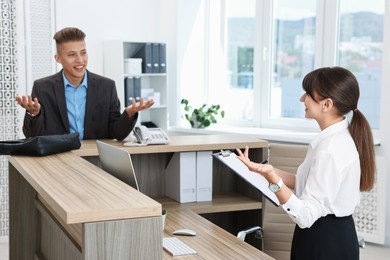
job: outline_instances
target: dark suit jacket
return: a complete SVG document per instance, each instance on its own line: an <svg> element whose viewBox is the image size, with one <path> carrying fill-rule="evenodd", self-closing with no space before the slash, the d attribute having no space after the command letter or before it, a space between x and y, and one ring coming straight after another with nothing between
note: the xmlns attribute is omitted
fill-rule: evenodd
<svg viewBox="0 0 390 260"><path fill-rule="evenodd" d="M115 138L122 141L130 133L134 126L138 117L138 113L130 118L126 112L120 113L120 102L118 98L115 83L113 80L92 73L87 70L88 82L84 129L84 139L110 139ZM41 110L39 115L34 118L26 113L24 120L23 131L26 137L42 135L67 134L70 130L67 112L63 77L62 71L53 75L35 81L32 90L32 98L36 97L41 105Z"/></svg>

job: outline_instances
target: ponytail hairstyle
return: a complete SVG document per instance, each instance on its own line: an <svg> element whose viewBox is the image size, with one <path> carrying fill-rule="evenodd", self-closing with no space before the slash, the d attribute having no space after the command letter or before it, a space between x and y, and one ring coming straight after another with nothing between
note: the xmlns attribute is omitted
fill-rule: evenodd
<svg viewBox="0 0 390 260"><path fill-rule="evenodd" d="M337 109L340 115L345 115L353 110L353 115L349 127L349 131L353 139L359 154L361 172L360 185L360 191L370 191L374 185L376 166L375 159L373 138L370 125L364 115L357 108L359 96L359 85L357 80L353 74L347 69L340 67L327 67L317 69L307 74L303 80L302 85L305 92L314 100L322 100L328 98L332 99L334 105ZM313 97L315 92L318 97Z"/></svg>

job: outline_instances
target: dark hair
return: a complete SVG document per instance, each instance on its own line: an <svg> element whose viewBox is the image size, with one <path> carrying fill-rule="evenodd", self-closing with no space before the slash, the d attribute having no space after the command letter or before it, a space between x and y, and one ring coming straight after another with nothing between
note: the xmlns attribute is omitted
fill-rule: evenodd
<svg viewBox="0 0 390 260"><path fill-rule="evenodd" d="M57 45L59 45L66 42L73 41L83 41L85 38L85 33L79 29L74 27L67 27L55 33L55 34L53 38L56 42Z"/></svg>
<svg viewBox="0 0 390 260"><path fill-rule="evenodd" d="M360 191L368 191L372 189L375 179L376 164L375 159L373 138L370 125L364 115L357 108L359 96L359 85L355 76L347 69L340 67L327 67L317 69L307 74L304 78L302 84L303 89L312 99L317 101L330 98L341 116L353 111L353 115L349 127L349 131L354 141L359 155L361 172ZM317 98L314 97L314 92L317 96Z"/></svg>

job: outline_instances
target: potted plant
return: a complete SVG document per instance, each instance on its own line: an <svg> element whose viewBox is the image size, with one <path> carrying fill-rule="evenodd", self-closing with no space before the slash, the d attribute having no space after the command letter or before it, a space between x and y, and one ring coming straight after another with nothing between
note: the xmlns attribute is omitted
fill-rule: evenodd
<svg viewBox="0 0 390 260"><path fill-rule="evenodd" d="M165 228L166 215L167 215L166 209L163 208L162 211L162 230L166 229Z"/></svg>
<svg viewBox="0 0 390 260"><path fill-rule="evenodd" d="M217 123L216 117L219 115L223 119L225 115L225 112L221 109L220 105L214 105L208 106L205 104L198 108L193 109L189 104L189 101L186 99L182 99L180 104L184 105L184 109L185 113L184 115L186 120L190 123L193 128L204 128L209 126L213 123Z"/></svg>

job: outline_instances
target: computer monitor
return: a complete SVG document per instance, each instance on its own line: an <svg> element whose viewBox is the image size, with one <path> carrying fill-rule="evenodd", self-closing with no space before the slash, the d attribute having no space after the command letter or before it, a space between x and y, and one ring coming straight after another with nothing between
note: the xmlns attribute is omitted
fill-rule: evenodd
<svg viewBox="0 0 390 260"><path fill-rule="evenodd" d="M128 151L119 148L109 144L103 142L99 140L96 140L99 156L100 161L102 166L102 169L117 178L136 189L139 191L139 188L133 165L130 154Z"/></svg>

